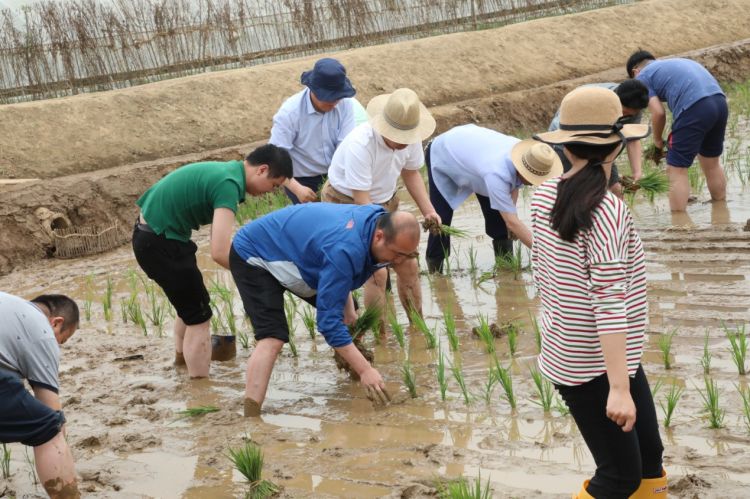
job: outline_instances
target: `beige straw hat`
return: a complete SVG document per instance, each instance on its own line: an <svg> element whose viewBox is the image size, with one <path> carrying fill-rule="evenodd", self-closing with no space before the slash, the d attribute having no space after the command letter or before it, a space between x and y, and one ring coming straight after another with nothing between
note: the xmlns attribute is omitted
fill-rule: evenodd
<svg viewBox="0 0 750 499"><path fill-rule="evenodd" d="M548 145L537 141L533 139L526 139L516 144L511 151L511 159L519 174L532 185L539 185L549 179L561 175L563 171L562 163L556 152Z"/></svg>
<svg viewBox="0 0 750 499"><path fill-rule="evenodd" d="M400 88L390 94L385 94L374 97L368 104L367 109L370 123L374 130L387 139L400 144L412 144L421 142L433 134L436 127L436 122L428 110L420 101L417 95L413 90L406 88Z"/></svg>
<svg viewBox="0 0 750 499"><path fill-rule="evenodd" d="M643 138L649 134L649 125L624 124L620 122L622 115L622 105L617 95L611 90L600 87L580 87L568 93L563 99L560 108L560 125L558 130L534 135L535 139L550 144L575 144L606 145L624 141Z"/></svg>

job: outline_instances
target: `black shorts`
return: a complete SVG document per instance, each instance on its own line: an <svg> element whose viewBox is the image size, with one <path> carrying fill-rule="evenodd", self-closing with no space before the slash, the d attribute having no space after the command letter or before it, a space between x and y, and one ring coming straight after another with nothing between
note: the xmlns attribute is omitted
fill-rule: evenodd
<svg viewBox="0 0 750 499"><path fill-rule="evenodd" d="M0 373L0 443L12 443L19 442L27 446L35 447L45 444L57 435L61 430L66 421L62 411L56 411L44 404L27 391L22 381L16 376L6 373Z"/></svg>
<svg viewBox="0 0 750 499"><path fill-rule="evenodd" d="M682 112L672 125L672 131L668 137L668 150L666 160L668 165L678 167L690 167L698 154L710 158L721 156L723 149L724 138L728 117L728 109L725 95L717 94L700 100Z"/></svg>
<svg viewBox="0 0 750 499"><path fill-rule="evenodd" d="M287 291L270 272L262 268L249 264L242 259L232 246L229 257L230 269L244 306L245 311L249 318L253 327L256 341L266 338L275 338L287 343L289 339L289 331L284 308L284 292ZM301 298L315 307L315 296Z"/></svg>
<svg viewBox="0 0 750 499"><path fill-rule="evenodd" d="M136 225L133 234L132 244L136 260L145 273L160 286L180 317L186 325L194 325L204 323L212 317L210 298L197 265L196 256L197 247L193 241L184 242L167 238L145 230Z"/></svg>

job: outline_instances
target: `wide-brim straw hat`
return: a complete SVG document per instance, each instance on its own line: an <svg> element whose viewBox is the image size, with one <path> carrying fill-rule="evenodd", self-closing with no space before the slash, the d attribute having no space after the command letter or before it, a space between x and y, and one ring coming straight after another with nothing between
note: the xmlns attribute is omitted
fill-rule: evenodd
<svg viewBox="0 0 750 499"><path fill-rule="evenodd" d="M516 169L521 176L532 185L539 185L549 179L559 176L563 173L563 168L561 160L555 151L548 145L537 141L533 139L526 139L516 144L511 151L511 159Z"/></svg>
<svg viewBox="0 0 750 499"><path fill-rule="evenodd" d="M406 88L400 88L392 93L376 96L368 103L367 110L370 126L382 136L394 142L401 144L412 144L421 142L432 135L436 127L436 123L430 112L420 101L417 95L413 90Z"/></svg>
<svg viewBox="0 0 750 499"><path fill-rule="evenodd" d="M537 134L534 138L548 144L572 144L605 145L642 138L649 134L649 125L631 124L623 124L619 121L622 117L622 105L617 95L611 90L600 87L579 87L569 93L564 97L560 106L560 123L559 130Z"/></svg>

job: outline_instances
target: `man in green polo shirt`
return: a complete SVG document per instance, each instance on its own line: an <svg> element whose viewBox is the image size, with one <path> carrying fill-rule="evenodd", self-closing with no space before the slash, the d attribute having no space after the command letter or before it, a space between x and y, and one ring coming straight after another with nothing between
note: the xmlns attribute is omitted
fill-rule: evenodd
<svg viewBox="0 0 750 499"><path fill-rule="evenodd" d="M228 258L237 207L245 198L245 194L260 195L276 188L293 175L291 159L287 150L268 144L255 149L242 161L194 163L181 167L167 175L146 191L136 203L140 208L140 215L133 232L133 247L136 259L146 274L161 286L176 311L174 331L176 364L186 363L190 378L208 377L211 353L209 322L212 314L209 295L197 265L196 256L197 246L191 240L191 232L203 225L211 224L210 250L212 259L225 268L229 268Z"/></svg>

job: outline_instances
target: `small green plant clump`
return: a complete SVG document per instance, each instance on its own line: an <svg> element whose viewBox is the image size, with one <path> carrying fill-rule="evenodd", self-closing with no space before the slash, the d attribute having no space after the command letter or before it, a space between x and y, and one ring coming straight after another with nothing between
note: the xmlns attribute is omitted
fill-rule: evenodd
<svg viewBox="0 0 750 499"><path fill-rule="evenodd" d="M735 330L732 330L722 323L722 326L726 335L730 342L730 349L731 357L740 375L746 375L746 368L745 366L748 346L747 335L745 329L745 325L737 326Z"/></svg>
<svg viewBox="0 0 750 499"><path fill-rule="evenodd" d="M104 317L107 322L111 321L112 317L112 309L113 287L113 283L111 278L107 276L105 293L102 298L102 302Z"/></svg>
<svg viewBox="0 0 750 499"><path fill-rule="evenodd" d="M750 388L746 385L735 385L741 397L744 423L747 431L750 434Z"/></svg>
<svg viewBox="0 0 750 499"><path fill-rule="evenodd" d="M709 427L713 429L722 428L726 411L719 405L720 393L717 382L707 376L704 378L705 388L705 392L698 390L704 402L704 410L708 417L709 421Z"/></svg>
<svg viewBox="0 0 750 499"><path fill-rule="evenodd" d="M554 389L551 382L545 378L537 368L531 367L530 371L537 393L539 400L534 400L533 402L541 406L546 414L547 413L551 412L554 395Z"/></svg>
<svg viewBox="0 0 750 499"><path fill-rule="evenodd" d="M428 327L422 315L414 308L409 308L409 314L410 320L417 330L421 332L425 338L426 342L426 347L429 349L434 349L437 345L437 337L434 331Z"/></svg>
<svg viewBox="0 0 750 499"><path fill-rule="evenodd" d="M177 421L184 419L203 416L203 415L219 411L220 409L218 407L205 405L207 406L199 406L178 411L174 414L178 417L174 420Z"/></svg>
<svg viewBox="0 0 750 499"><path fill-rule="evenodd" d="M710 374L711 364L712 355L709 348L709 332L706 328L705 334L703 352L700 363L703 368L704 375Z"/></svg>
<svg viewBox="0 0 750 499"><path fill-rule="evenodd" d="M658 346L661 353L664 366L665 369L668 370L672 368L671 359L671 353L673 338L676 332L676 328L675 330L668 334L663 334L659 337L658 342Z"/></svg>
<svg viewBox="0 0 750 499"><path fill-rule="evenodd" d="M303 308L301 315L302 321L304 325L307 330L311 340L315 341L316 327L316 317L312 307L308 305Z"/></svg>
<svg viewBox="0 0 750 499"><path fill-rule="evenodd" d="M480 314L479 317L479 326L474 330L479 337L483 343L485 347L485 351L490 354L495 354L495 345L494 343L495 337L490 327L489 321L486 315Z"/></svg>
<svg viewBox="0 0 750 499"><path fill-rule="evenodd" d="M238 449L229 448L229 458L235 467L246 479L250 485L250 490L246 496L247 498L256 499L260 499L270 497L279 492L279 488L273 483L267 480L262 479L262 470L264 462L263 454L261 448L253 442L247 442L244 446Z"/></svg>
<svg viewBox="0 0 750 499"><path fill-rule="evenodd" d="M493 492L489 478L483 486L480 473L478 477L472 482L463 477L454 480L450 480L445 482L441 481L438 482L438 497L441 499L490 499Z"/></svg>
<svg viewBox="0 0 750 499"><path fill-rule="evenodd" d="M408 359L403 362L401 370L402 372L403 381L409 392L411 398L417 398L416 380L412 366Z"/></svg>
<svg viewBox="0 0 750 499"><path fill-rule="evenodd" d="M446 372L446 368L445 359L441 347L439 347L438 354L438 358L436 366L436 374L439 386L442 401L446 400L447 385Z"/></svg>
<svg viewBox="0 0 750 499"><path fill-rule="evenodd" d="M382 313L382 308L378 305L373 304L364 309L355 322L350 328L350 332L353 340L358 340L367 330L379 331Z"/></svg>
<svg viewBox="0 0 750 499"><path fill-rule="evenodd" d="M2 471L2 475L4 479L10 479L10 467L11 451L4 442L2 443L2 456L0 456L0 470Z"/></svg>
<svg viewBox="0 0 750 499"><path fill-rule="evenodd" d="M460 342L456 327L455 319L451 311L447 306L443 311L443 315L449 347L451 351L458 351L460 346Z"/></svg>
<svg viewBox="0 0 750 499"><path fill-rule="evenodd" d="M401 350L404 350L406 342L405 339L404 327L400 325L394 313L391 310L388 315L388 319L390 324L391 329L398 343Z"/></svg>
<svg viewBox="0 0 750 499"><path fill-rule="evenodd" d="M495 375L503 389L503 395L509 404L512 410L515 410L517 405L517 401L515 396L511 371L510 372L510 367L504 369L496 360L495 369Z"/></svg>
<svg viewBox="0 0 750 499"><path fill-rule="evenodd" d="M677 405L685 389L677 386L676 383L672 383L671 387L664 400L660 402L660 406L664 414L664 419L663 423L665 428L671 427L670 426L672 418Z"/></svg>
<svg viewBox="0 0 750 499"><path fill-rule="evenodd" d="M464 400L466 406L470 405L472 401L470 393L468 390L462 370L460 365L452 364L450 368L454 377L461 390Z"/></svg>

